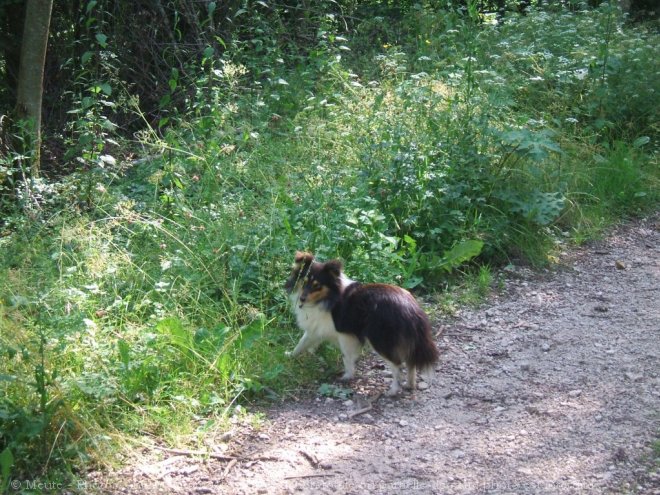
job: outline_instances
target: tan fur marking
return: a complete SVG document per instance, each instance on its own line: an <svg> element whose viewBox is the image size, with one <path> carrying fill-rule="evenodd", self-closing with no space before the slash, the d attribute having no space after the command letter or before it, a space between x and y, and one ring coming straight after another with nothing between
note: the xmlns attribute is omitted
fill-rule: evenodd
<svg viewBox="0 0 660 495"><path fill-rule="evenodd" d="M310 292L307 298L306 302L314 304L325 299L329 296L330 292L329 288L322 286L320 289Z"/></svg>

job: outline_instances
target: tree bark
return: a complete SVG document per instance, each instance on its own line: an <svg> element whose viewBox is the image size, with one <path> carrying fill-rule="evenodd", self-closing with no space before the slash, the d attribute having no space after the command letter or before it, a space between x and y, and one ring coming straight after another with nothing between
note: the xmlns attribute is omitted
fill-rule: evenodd
<svg viewBox="0 0 660 495"><path fill-rule="evenodd" d="M25 15L18 80L16 113L18 118L27 120L32 134L32 145L33 153L31 167L32 177L38 177L40 168L41 142L41 115L44 71L49 29L53 0L27 0Z"/></svg>

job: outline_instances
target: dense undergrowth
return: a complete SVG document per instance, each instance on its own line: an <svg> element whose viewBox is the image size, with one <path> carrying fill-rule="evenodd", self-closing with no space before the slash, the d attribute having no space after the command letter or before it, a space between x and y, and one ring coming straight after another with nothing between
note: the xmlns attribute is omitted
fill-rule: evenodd
<svg viewBox="0 0 660 495"><path fill-rule="evenodd" d="M173 444L194 444L218 432L254 400L284 397L319 380L333 380L338 356L331 351L293 362L283 357L299 335L288 312L282 286L295 249L313 250L320 258L342 257L352 278L395 283L432 293L462 282L461 273L488 286L488 267L512 262L547 263L561 242L587 240L621 217L642 213L657 207L659 52L657 26L625 26L614 9L529 13L497 26L476 22L476 12L435 12L416 6L401 20L373 16L340 36L334 18L320 25L315 45L303 55L277 49L257 55L238 43L221 56L207 51L185 112L173 112L159 128L145 128L134 143L115 144L109 126L103 126L92 102L78 123L94 137L79 142L78 154L96 165L55 182L43 180L15 184L16 204L2 221L0 268L0 449L3 480L29 473L47 478L66 476L116 450L122 440L145 435ZM128 147L144 157L129 160Z"/></svg>

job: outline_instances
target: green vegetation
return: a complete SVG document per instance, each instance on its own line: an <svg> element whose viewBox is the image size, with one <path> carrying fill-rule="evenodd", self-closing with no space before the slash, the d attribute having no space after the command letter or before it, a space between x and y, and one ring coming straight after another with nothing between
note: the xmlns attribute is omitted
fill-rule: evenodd
<svg viewBox="0 0 660 495"><path fill-rule="evenodd" d="M146 114L120 74L121 59L113 58L113 38L90 31L95 44L67 101L66 153L61 159L73 172L26 177L20 125L12 127L12 145L0 141L0 325L0 479L29 472L48 479L74 476L79 467L112 456L127 437L149 435L173 445L192 445L224 429L230 416L259 400L286 397L302 388L337 397L344 390L327 384L340 366L332 349L297 361L284 358L299 337L282 289L295 249L313 250L320 258L342 257L351 277L436 292L451 283L468 284L467 302L483 297L493 280L492 268L515 259L543 265L560 241L589 239L616 220L658 207L658 105L660 58L657 25L625 25L615 8L531 11L528 15L510 15L497 27L470 5L464 10L441 10L420 2L400 11L382 5L376 15L363 12L350 28L336 15L314 12L305 45L289 46L271 19L254 14L241 36L219 49L208 46L182 73L171 67L157 120ZM133 117L130 140L111 119ZM379 1L364 4L376 11Z"/></svg>

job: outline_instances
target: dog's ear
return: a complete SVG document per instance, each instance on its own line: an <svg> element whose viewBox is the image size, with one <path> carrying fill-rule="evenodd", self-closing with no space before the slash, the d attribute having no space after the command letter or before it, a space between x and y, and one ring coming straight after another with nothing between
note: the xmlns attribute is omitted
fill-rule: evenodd
<svg viewBox="0 0 660 495"><path fill-rule="evenodd" d="M331 260L326 262L324 266L324 270L334 278L337 279L341 276L341 273L343 266L340 260Z"/></svg>
<svg viewBox="0 0 660 495"><path fill-rule="evenodd" d="M294 264L297 265L311 264L312 263L314 259L314 255L312 253L306 252L296 251L294 258Z"/></svg>
<svg viewBox="0 0 660 495"><path fill-rule="evenodd" d="M294 263L292 267L292 271L284 286L287 291L291 292L296 285L303 282L309 271L315 257L310 253L306 252L296 251L294 258Z"/></svg>

